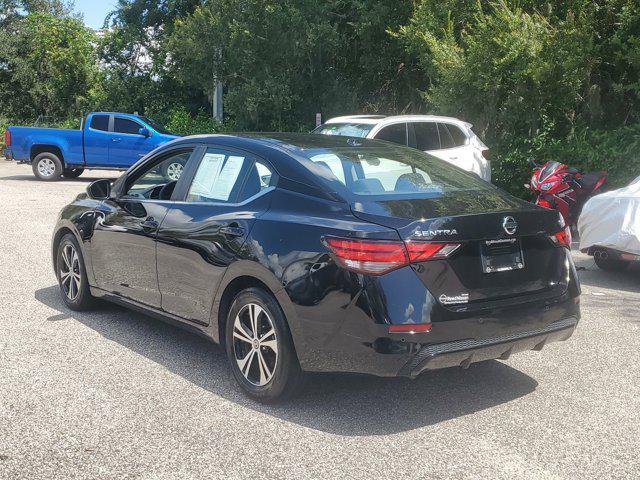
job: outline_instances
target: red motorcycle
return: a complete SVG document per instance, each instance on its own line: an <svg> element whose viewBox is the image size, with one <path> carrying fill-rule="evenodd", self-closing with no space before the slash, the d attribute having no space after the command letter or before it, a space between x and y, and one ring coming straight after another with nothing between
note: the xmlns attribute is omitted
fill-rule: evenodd
<svg viewBox="0 0 640 480"><path fill-rule="evenodd" d="M586 173L555 161L550 161L542 165L538 164L531 158L529 163L535 168L530 183L524 186L537 194L535 204L548 208L558 210L564 219L566 225L575 226L583 205L605 182L607 175L606 171Z"/></svg>

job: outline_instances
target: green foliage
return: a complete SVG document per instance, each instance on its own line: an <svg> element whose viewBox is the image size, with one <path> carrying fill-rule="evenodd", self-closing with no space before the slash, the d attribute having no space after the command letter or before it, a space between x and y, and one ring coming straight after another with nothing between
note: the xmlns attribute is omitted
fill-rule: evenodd
<svg viewBox="0 0 640 480"><path fill-rule="evenodd" d="M65 0L0 0L0 129L6 118L27 124L44 115L58 125L77 125L80 115L90 110L115 110L150 115L181 135L236 130L310 130L318 111L325 117L353 113L432 113L452 115L469 121L491 149L494 181L516 194L525 195L522 185L531 174L526 158L554 159L592 170L609 169L611 185L622 185L639 174L638 143L640 132L640 2L636 0L331 0L215 0L119 0L104 24L109 27L97 38L72 16ZM223 82L225 122L220 125L209 115L215 78Z"/></svg>
<svg viewBox="0 0 640 480"><path fill-rule="evenodd" d="M186 109L182 108L172 110L169 114L168 118L164 121L166 128L170 131L179 135L186 135L205 134L218 133L224 131L228 131L228 126L224 127L209 114L201 111L194 115L190 114Z"/></svg>
<svg viewBox="0 0 640 480"><path fill-rule="evenodd" d="M492 2L422 0L409 24L399 29L396 35L416 56L430 80L424 92L425 101L437 112L464 118L473 123L493 152L494 179L500 185L517 194L522 194L521 185L530 173L526 161L528 156L557 155L577 166L612 169L614 183L636 177L638 170L631 171L628 163L621 165L630 141L634 141L633 131L620 126L638 122L638 78L640 35L639 7L636 1L616 0L551 2L537 1L510 2L503 0ZM605 155L610 159L595 161L594 155ZM614 145L614 141L627 142Z"/></svg>
<svg viewBox="0 0 640 480"><path fill-rule="evenodd" d="M371 111L400 111L410 103L414 91L410 87L407 54L388 34L386 29L399 27L411 14L411 2L394 0L372 1L306 1L222 0L201 5L192 14L176 21L166 47L170 59L169 70L187 89L194 89L209 99L212 94L214 78L221 79L225 89L225 108L241 129L294 130L311 127L316 112L323 112L328 115L365 109Z"/></svg>
<svg viewBox="0 0 640 480"><path fill-rule="evenodd" d="M33 13L13 22L6 28L0 31L0 96L3 100L3 113L8 116L19 119L35 118L40 115L63 118L75 115L88 107L94 82L99 77L92 44L93 36L78 20L70 18L60 18L48 13Z"/></svg>

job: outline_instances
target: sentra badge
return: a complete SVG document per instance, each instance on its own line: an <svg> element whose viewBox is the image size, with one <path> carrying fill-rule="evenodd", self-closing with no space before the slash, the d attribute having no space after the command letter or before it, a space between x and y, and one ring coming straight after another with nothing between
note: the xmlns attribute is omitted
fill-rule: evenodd
<svg viewBox="0 0 640 480"><path fill-rule="evenodd" d="M444 236L457 235L458 233L456 229L452 229L430 230L421 230L417 229L413 235L417 237L425 237Z"/></svg>

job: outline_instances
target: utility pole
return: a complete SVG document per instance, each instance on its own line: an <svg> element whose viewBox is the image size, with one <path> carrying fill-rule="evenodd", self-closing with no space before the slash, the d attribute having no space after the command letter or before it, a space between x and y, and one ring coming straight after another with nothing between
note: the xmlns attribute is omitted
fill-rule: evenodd
<svg viewBox="0 0 640 480"><path fill-rule="evenodd" d="M222 83L219 79L214 79L214 89L212 101L212 105L213 115L216 120L221 123L223 122L223 90Z"/></svg>
<svg viewBox="0 0 640 480"><path fill-rule="evenodd" d="M217 77L221 65L222 55L221 49L215 48L213 54L213 67L214 75L213 82L212 109L212 114L215 120L222 124L223 121L223 91L222 82Z"/></svg>

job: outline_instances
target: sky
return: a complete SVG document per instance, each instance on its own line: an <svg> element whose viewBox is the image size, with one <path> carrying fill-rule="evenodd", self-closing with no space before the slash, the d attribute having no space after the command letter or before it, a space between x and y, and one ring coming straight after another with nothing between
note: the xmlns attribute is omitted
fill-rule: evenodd
<svg viewBox="0 0 640 480"><path fill-rule="evenodd" d="M84 22L89 28L98 29L102 27L107 14L114 9L115 4L115 0L75 0L75 12L83 14Z"/></svg>

